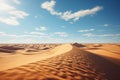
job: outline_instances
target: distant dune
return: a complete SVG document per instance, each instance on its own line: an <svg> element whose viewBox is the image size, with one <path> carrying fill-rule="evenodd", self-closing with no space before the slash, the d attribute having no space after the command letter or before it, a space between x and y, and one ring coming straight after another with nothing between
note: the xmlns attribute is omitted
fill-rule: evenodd
<svg viewBox="0 0 120 80"><path fill-rule="evenodd" d="M46 60L45 59L53 57L59 55L68 51L72 49L73 48L69 45L68 44L60 46L53 48L55 49L50 50L42 51L39 53L40 52L35 53L31 52L31 53L28 52L20 54L21 53L12 55L8 54L9 55L8 57L5 53L5 57L1 58L0 57L0 62L2 65L0 67L0 71L12 68L16 67L30 63L42 60ZM1 55L3 55L2 53Z"/></svg>
<svg viewBox="0 0 120 80"><path fill-rule="evenodd" d="M0 52L0 80L120 80L120 76L117 74L120 74L120 70L119 59L120 59L119 52L120 48L119 46L114 44L115 45L101 44L102 45L94 44L81 44L75 43L77 44L69 44L57 45L57 47L52 45L47 46L37 47L35 45L31 47L28 46L24 47L24 49L17 50L13 53L15 54L4 53L6 52ZM109 50L108 46L114 46L111 48L110 49L112 50ZM26 52L29 50L33 50L33 51L29 52ZM117 49L114 49L115 46L117 46ZM45 47L47 47L48 48L44 50ZM37 52L36 51L34 52L35 49ZM83 47L85 48L80 48Z"/></svg>
<svg viewBox="0 0 120 80"><path fill-rule="evenodd" d="M104 57L104 58L109 60L116 64L120 65L120 46L113 44L109 45L111 44L103 44L105 45L101 45L96 47L96 46L91 49L92 48L87 48L86 51L88 51L94 54Z"/></svg>

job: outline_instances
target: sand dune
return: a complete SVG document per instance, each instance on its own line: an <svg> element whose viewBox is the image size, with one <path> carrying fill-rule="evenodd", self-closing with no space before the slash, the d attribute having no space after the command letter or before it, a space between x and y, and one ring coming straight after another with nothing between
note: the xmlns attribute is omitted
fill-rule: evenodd
<svg viewBox="0 0 120 80"><path fill-rule="evenodd" d="M120 65L120 55L118 54L116 54L112 52L100 49L96 50L86 50L94 54L99 55L105 58L106 59L110 60L111 61L116 64Z"/></svg>
<svg viewBox="0 0 120 80"><path fill-rule="evenodd" d="M45 54L41 54L41 53L40 51L39 54L32 53L30 54L31 53L18 54L6 56L6 53L4 57L0 58L0 63L3 65L0 65L0 71L12 68L16 67L30 63L42 60L56 56L66 52L72 49L73 48L69 45L71 44L64 44L66 45L62 45L54 48L55 49L44 51L41 52L44 53ZM2 53L1 55L3 55Z"/></svg>
<svg viewBox="0 0 120 80"><path fill-rule="evenodd" d="M99 47L102 49L109 51L113 53L119 54L120 56L120 46L115 44L111 44L110 46L110 44L106 44L106 45Z"/></svg>
<svg viewBox="0 0 120 80"><path fill-rule="evenodd" d="M96 55L98 55L105 58L106 59L110 60L111 61L116 64L120 65L120 46L116 44L89 44L89 46L88 44L86 48L83 49L85 50L92 53Z"/></svg>
<svg viewBox="0 0 120 80"><path fill-rule="evenodd" d="M22 54L15 54L18 55L21 61L19 61L16 63L11 63L11 65L13 65L18 64L20 65L15 66L11 68L11 67L4 69L2 68L0 72L0 80L120 80L120 77L117 75L120 74L120 66L113 63L109 60L105 59L105 58L87 51L80 49L80 48L70 44L66 44L53 48L55 49L50 49L44 52L44 54L26 55L23 57L19 55L24 55ZM11 62L15 60L17 61L18 58L14 58L17 57L14 55L12 55L16 57L11 57L14 60L8 61ZM4 68L4 66L5 62L0 60L1 61L0 64L1 62L0 68L1 66L2 64ZM28 60L24 58L27 58L30 57ZM9 58L9 57L6 57L6 59ZM11 66L9 65L7 65L5 66ZM25 62L28 61L30 62ZM1 57L0 59L2 59ZM26 56L28 57L25 57Z"/></svg>

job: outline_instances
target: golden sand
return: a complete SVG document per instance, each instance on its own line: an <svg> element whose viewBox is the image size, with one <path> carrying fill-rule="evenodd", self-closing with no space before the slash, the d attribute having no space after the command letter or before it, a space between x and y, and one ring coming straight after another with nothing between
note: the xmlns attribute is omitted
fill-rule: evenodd
<svg viewBox="0 0 120 80"><path fill-rule="evenodd" d="M42 51L40 50L37 52L31 52L29 53L24 51L25 52L16 51L20 53L15 53L17 54L1 53L0 56L0 80L120 80L120 77L117 75L120 74L120 66L113 63L116 63L120 57L117 54L110 51L103 51L103 45L102 48L98 47L90 49L91 48L80 49L82 48L77 47L74 45L69 44L65 44ZM110 61L112 60L107 58L109 56L110 58L110 54L114 59L114 61ZM107 57L103 57L104 55L105 53ZM31 55L28 54L32 53L31 54ZM20 50L22 51L24 50ZM95 49L97 50L94 50Z"/></svg>

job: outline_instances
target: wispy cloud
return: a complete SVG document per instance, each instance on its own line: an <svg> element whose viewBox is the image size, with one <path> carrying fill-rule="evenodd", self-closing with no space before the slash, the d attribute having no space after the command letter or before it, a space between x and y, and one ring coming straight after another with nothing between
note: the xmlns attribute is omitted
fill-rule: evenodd
<svg viewBox="0 0 120 80"><path fill-rule="evenodd" d="M11 25L15 26L20 24L15 17L0 17L0 22L10 25Z"/></svg>
<svg viewBox="0 0 120 80"><path fill-rule="evenodd" d="M72 11L68 11L64 12L62 16L61 16L64 20L69 21L67 20L73 19L73 21L77 21L78 20L82 17L84 17L88 15L92 15L101 10L103 8L99 6L97 6L91 9L81 10L80 10L76 12L72 13Z"/></svg>
<svg viewBox="0 0 120 80"><path fill-rule="evenodd" d="M108 27L110 25L108 24L103 24L104 27Z"/></svg>
<svg viewBox="0 0 120 80"><path fill-rule="evenodd" d="M56 3L56 1L52 0L51 1L47 1L41 4L41 8L42 8L50 12L50 14L55 15L57 15L58 16L66 21L71 20L76 21L80 19L82 17L84 17L88 15L92 15L96 13L102 9L102 7L101 6L97 6L91 9L81 10L80 10L76 12L69 11L61 12L57 12L54 8L54 7Z"/></svg>
<svg viewBox="0 0 120 80"><path fill-rule="evenodd" d="M17 4L21 4L20 0L13 0L13 2Z"/></svg>
<svg viewBox="0 0 120 80"><path fill-rule="evenodd" d="M103 34L101 35L97 35L100 36L108 36L109 37L110 36L115 37L113 36L118 37L120 37L120 34Z"/></svg>
<svg viewBox="0 0 120 80"><path fill-rule="evenodd" d="M0 3L0 13L1 11L0 16L0 22L3 23L10 25L16 26L20 24L18 20L20 19L24 19L25 17L29 15L29 14L23 11L18 9L14 6L9 4L4 1L1 0ZM20 4L19 0L12 0L12 2L14 2L18 4Z"/></svg>
<svg viewBox="0 0 120 80"><path fill-rule="evenodd" d="M83 36L91 37L95 36L104 37L120 37L120 34L97 34L89 33L85 33L87 34L83 34Z"/></svg>
<svg viewBox="0 0 120 80"><path fill-rule="evenodd" d="M34 18L38 18L38 16L34 16Z"/></svg>
<svg viewBox="0 0 120 80"><path fill-rule="evenodd" d="M4 32L0 32L0 36L3 36L7 34Z"/></svg>
<svg viewBox="0 0 120 80"><path fill-rule="evenodd" d="M73 24L73 22L68 22L71 24Z"/></svg>
<svg viewBox="0 0 120 80"><path fill-rule="evenodd" d="M95 34L90 33L86 33L81 36L85 36L90 37L95 36Z"/></svg>
<svg viewBox="0 0 120 80"><path fill-rule="evenodd" d="M39 27L36 27L35 30L40 31L46 31L47 29L47 27L43 26Z"/></svg>
<svg viewBox="0 0 120 80"><path fill-rule="evenodd" d="M61 28L66 28L66 26L61 26Z"/></svg>
<svg viewBox="0 0 120 80"><path fill-rule="evenodd" d="M23 38L16 39L18 38L16 38L14 39L9 40L6 42L11 43L37 43L39 42L33 39ZM4 42L3 41L3 43L4 43Z"/></svg>
<svg viewBox="0 0 120 80"><path fill-rule="evenodd" d="M24 34L18 34L20 35L16 34L9 34L4 32L0 32L0 37L3 36L1 37L6 37L19 38L23 37L23 38L27 37L32 38L32 37L43 38L43 37L46 38L48 37L48 35L44 33L40 32L31 32Z"/></svg>
<svg viewBox="0 0 120 80"><path fill-rule="evenodd" d="M69 35L65 32L57 32L53 33L61 37L67 37Z"/></svg>
<svg viewBox="0 0 120 80"><path fill-rule="evenodd" d="M4 36L11 37L17 37L17 35L9 34L8 34L5 32L0 32L0 36Z"/></svg>
<svg viewBox="0 0 120 80"><path fill-rule="evenodd" d="M62 15L62 13L60 12L55 11L54 8L54 7L56 3L54 0L50 0L52 1L47 1L41 4L41 8L45 9L51 13L53 15Z"/></svg>
<svg viewBox="0 0 120 80"><path fill-rule="evenodd" d="M96 30L94 29L87 29L83 30L79 30L78 32L90 32Z"/></svg>
<svg viewBox="0 0 120 80"><path fill-rule="evenodd" d="M45 33L39 32L30 32L30 34L35 35L47 35Z"/></svg>

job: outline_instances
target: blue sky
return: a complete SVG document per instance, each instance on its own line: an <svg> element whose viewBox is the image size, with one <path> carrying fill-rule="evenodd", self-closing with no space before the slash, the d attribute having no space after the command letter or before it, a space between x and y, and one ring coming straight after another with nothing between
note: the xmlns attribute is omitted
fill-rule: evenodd
<svg viewBox="0 0 120 80"><path fill-rule="evenodd" d="M0 43L69 43L73 42L88 43L120 43L120 15L119 5L120 1L118 0L0 0Z"/></svg>

